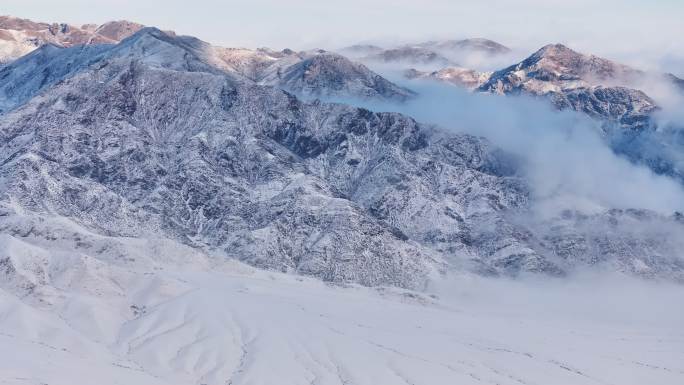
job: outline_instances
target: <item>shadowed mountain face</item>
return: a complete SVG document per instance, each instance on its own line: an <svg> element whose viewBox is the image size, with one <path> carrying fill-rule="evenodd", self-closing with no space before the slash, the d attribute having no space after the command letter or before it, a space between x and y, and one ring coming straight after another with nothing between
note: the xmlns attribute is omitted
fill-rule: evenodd
<svg viewBox="0 0 684 385"><path fill-rule="evenodd" d="M519 162L478 137L446 133L397 113L378 113L338 104L306 103L277 88L282 87L307 95L336 92L380 99L406 91L337 55L263 51L222 53L194 38L173 36L149 27L115 45L60 48L48 45L0 70L0 94L5 113L0 120L0 188L7 231L21 233L11 218L27 215L68 217L93 232L113 237L167 237L200 250L236 258L256 266L316 276L334 282L422 287L431 273L448 269L466 269L484 274L516 275L527 272L560 275L585 265L643 275L681 280L684 267L678 264L678 247L673 241L659 242L653 233L639 233L639 242L627 242L623 231L606 231L599 240L583 233L582 220L551 219L545 224L520 220L529 203L528 187L518 172ZM252 62L253 57L282 64L276 78L245 76L264 66L238 65ZM605 212L589 220L610 227L617 214ZM643 213L643 218L682 227L676 219ZM238 54L251 59L234 61Z"/></svg>

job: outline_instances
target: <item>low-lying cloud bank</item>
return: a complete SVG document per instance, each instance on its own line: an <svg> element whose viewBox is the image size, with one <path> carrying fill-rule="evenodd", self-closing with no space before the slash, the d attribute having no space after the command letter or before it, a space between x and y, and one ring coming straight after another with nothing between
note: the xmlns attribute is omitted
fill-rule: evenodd
<svg viewBox="0 0 684 385"><path fill-rule="evenodd" d="M662 327L678 328L684 321L684 309L672 305L680 302L684 291L684 286L670 283L639 280L622 275L591 272L575 274L572 280L553 280L530 276L522 280L515 280L503 278L495 279L462 274L446 276L433 281L427 291L439 298L442 303L458 308L473 309L521 318L527 317L538 322L542 320L563 320L577 328L583 324L627 325L646 324Z"/></svg>
<svg viewBox="0 0 684 385"><path fill-rule="evenodd" d="M422 122L435 124L445 129L484 137L503 149L523 159L521 174L528 180L533 194L533 209L539 214L554 215L563 210L570 209L586 212L598 212L613 208L635 208L652 210L667 215L684 210L684 187L670 177L657 175L645 166L635 165L623 157L616 155L602 137L600 124L576 112L554 110L546 101L527 97L504 97L486 94L471 93L461 89L428 81L407 81L390 76L396 81L418 92L419 97L403 105L395 105L349 100L342 101L378 111L394 111L407 114Z"/></svg>

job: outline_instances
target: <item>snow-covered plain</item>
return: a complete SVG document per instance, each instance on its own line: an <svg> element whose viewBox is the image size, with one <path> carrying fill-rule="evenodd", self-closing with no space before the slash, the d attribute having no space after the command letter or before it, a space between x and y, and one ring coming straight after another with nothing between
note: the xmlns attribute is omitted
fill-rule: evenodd
<svg viewBox="0 0 684 385"><path fill-rule="evenodd" d="M183 250L172 244L144 248L132 241L124 247L141 249L139 254L127 261L73 254L70 258L59 248L4 234L2 253L12 260L1 265L4 274L0 292L0 384L150 384L560 384L681 384L684 380L684 313L681 309L682 287L618 278L555 280L524 279L517 281L487 279L461 275L436 280L424 293L398 289L332 286L314 279L260 270L229 260L188 255L188 264L172 263ZM23 277L24 283L6 281L9 276ZM83 241L93 243L94 235L83 234ZM157 250L155 254L145 258L145 250Z"/></svg>

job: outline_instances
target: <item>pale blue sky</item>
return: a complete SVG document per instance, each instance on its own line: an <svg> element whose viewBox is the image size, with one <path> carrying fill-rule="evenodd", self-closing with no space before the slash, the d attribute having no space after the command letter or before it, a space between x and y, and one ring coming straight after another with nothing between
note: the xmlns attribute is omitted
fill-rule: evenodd
<svg viewBox="0 0 684 385"><path fill-rule="evenodd" d="M481 0L477 1L433 0L345 0L339 1L281 0L60 0L1 0L0 13L45 21L63 21L78 24L116 19L127 19L196 36L213 43L228 46L261 46L301 48L322 47L331 48L364 40L386 41L444 37L455 38L478 36L489 37L513 47L533 49L550 42L563 42L577 49L620 59L643 66L653 66L663 62L674 68L684 61L684 0Z"/></svg>

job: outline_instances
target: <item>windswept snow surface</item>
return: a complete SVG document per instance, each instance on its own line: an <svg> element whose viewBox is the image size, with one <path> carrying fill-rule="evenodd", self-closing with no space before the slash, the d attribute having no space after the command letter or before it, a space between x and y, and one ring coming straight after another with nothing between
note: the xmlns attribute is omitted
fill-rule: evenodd
<svg viewBox="0 0 684 385"><path fill-rule="evenodd" d="M621 279L598 285L590 280L526 282L498 281L467 276L452 277L422 294L399 289L331 286L314 279L257 270L229 260L191 257L195 265L174 265L170 260L145 260L106 262L104 257L71 256L69 270L60 266L65 256L5 234L2 251L11 261L3 260L0 296L0 384L101 384L222 384L357 384L545 384L643 384L676 385L684 382L684 332L680 327L684 319L676 298L682 298L682 288ZM32 284L7 283L9 276L24 277ZM174 254L171 242L160 249L162 254Z"/></svg>

